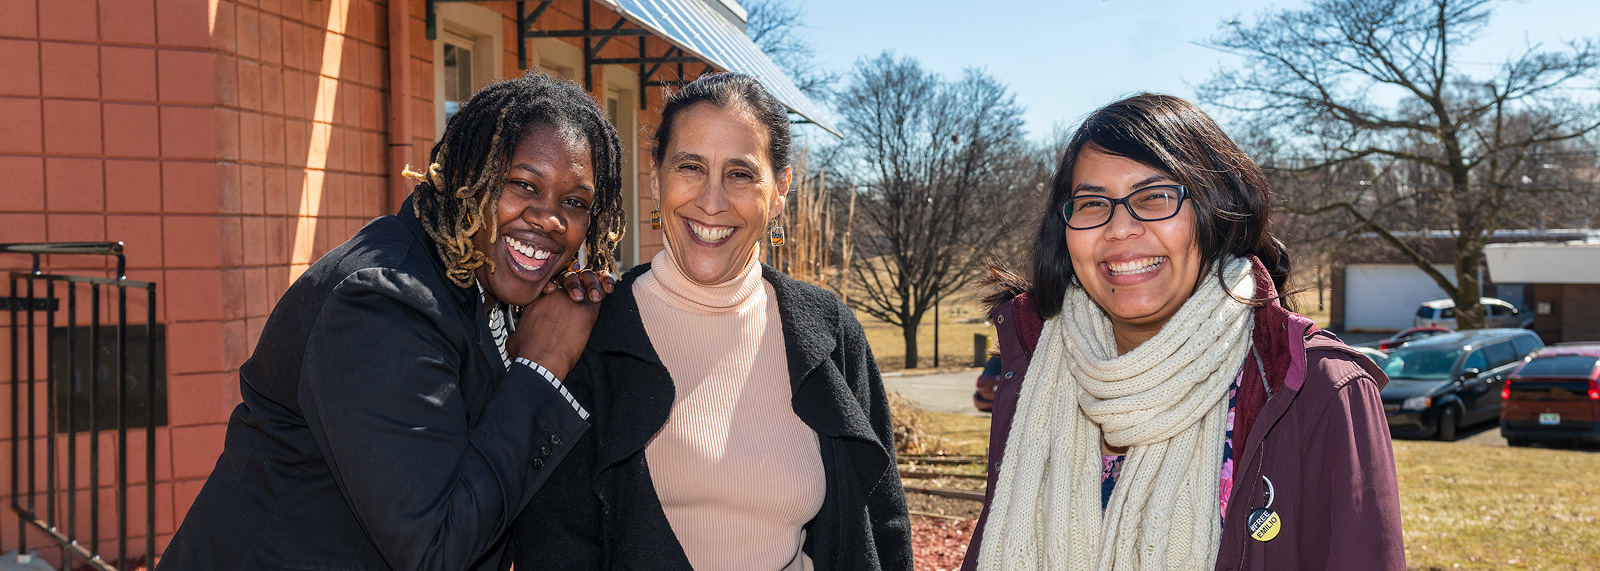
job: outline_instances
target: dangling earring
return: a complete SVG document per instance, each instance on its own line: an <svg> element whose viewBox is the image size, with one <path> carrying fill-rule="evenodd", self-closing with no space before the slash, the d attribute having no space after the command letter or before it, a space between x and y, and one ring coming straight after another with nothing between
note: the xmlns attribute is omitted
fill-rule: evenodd
<svg viewBox="0 0 1600 571"><path fill-rule="evenodd" d="M588 253L587 242L580 243L580 248L577 254L569 265L568 272L575 272L583 270L586 266Z"/></svg>
<svg viewBox="0 0 1600 571"><path fill-rule="evenodd" d="M661 229L661 215L659 209L652 210L651 219L651 228L657 230Z"/></svg>
<svg viewBox="0 0 1600 571"><path fill-rule="evenodd" d="M785 241L785 233L784 228L780 225L775 225L770 231L770 239L772 247L779 247L784 245Z"/></svg>

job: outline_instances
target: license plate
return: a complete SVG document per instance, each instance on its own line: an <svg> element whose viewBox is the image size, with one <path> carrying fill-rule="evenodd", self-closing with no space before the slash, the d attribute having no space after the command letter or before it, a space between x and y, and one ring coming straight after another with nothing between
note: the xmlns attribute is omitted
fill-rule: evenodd
<svg viewBox="0 0 1600 571"><path fill-rule="evenodd" d="M1542 425L1556 425L1560 424L1560 413L1541 413L1539 416L1539 423Z"/></svg>

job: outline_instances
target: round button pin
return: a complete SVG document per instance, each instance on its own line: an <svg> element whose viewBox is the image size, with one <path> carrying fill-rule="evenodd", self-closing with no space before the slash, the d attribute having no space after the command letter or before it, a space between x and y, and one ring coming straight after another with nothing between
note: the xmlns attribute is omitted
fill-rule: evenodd
<svg viewBox="0 0 1600 571"><path fill-rule="evenodd" d="M1266 508L1258 508L1251 511L1247 519L1247 526L1250 531L1250 536L1257 541L1267 542L1275 538L1280 532L1282 523L1278 514L1273 510Z"/></svg>

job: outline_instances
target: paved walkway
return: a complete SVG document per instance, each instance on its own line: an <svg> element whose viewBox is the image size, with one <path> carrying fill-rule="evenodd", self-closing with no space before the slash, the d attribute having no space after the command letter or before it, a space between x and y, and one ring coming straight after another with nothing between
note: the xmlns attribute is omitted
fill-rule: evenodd
<svg viewBox="0 0 1600 571"><path fill-rule="evenodd" d="M883 376L886 390L899 392L926 410L987 417L988 413L978 412L973 405L972 395L975 389L975 382L982 369L974 368L967 371L923 375L896 373L888 373Z"/></svg>

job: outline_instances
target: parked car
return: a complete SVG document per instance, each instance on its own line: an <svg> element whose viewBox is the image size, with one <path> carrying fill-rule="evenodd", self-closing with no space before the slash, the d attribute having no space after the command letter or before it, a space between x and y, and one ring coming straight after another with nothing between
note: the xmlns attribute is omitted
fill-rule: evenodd
<svg viewBox="0 0 1600 571"><path fill-rule="evenodd" d="M1502 404L1500 419L1501 433L1511 446L1524 446L1535 440L1575 440L1600 441L1600 342L1549 347L1537 351L1507 379L1501 392Z"/></svg>
<svg viewBox="0 0 1600 571"><path fill-rule="evenodd" d="M1452 330L1443 327L1434 326L1412 327L1379 341L1378 350L1386 352L1392 350L1405 343L1431 336L1444 333L1448 333Z"/></svg>
<svg viewBox="0 0 1600 571"><path fill-rule="evenodd" d="M1433 437L1447 441L1454 440L1460 427L1498 419L1500 415L1500 391L1504 378L1531 352L1543 346L1542 341L1530 330L1501 328L1463 331L1436 335L1402 345L1389 353L1387 361L1380 365L1391 381L1380 393L1391 433L1398 436Z"/></svg>
<svg viewBox="0 0 1600 571"><path fill-rule="evenodd" d="M991 412L992 410L996 387L1000 379L1002 366L1000 356L991 356L986 363L976 382L976 389L973 395L974 405L976 409L982 412Z"/></svg>
<svg viewBox="0 0 1600 571"><path fill-rule="evenodd" d="M1521 328L1528 329L1532 327L1533 317L1524 314L1508 302L1493 297L1482 297L1481 302L1485 309L1485 328ZM1419 308L1413 320L1413 327L1439 327L1451 330L1458 329L1453 299L1442 299L1424 302Z"/></svg>
<svg viewBox="0 0 1600 571"><path fill-rule="evenodd" d="M1352 346L1352 348L1366 356L1381 368L1388 359L1388 355L1383 351L1367 346Z"/></svg>

